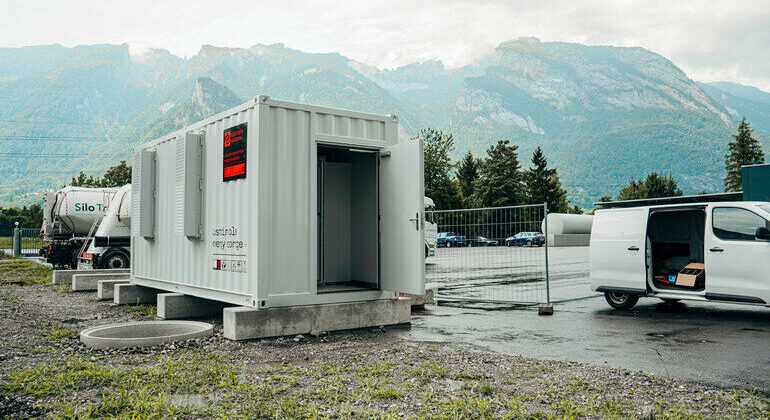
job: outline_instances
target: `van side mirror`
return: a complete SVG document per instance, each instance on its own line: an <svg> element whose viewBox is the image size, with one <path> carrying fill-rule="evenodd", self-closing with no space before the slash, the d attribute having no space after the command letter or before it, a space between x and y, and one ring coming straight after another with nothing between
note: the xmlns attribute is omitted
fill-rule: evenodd
<svg viewBox="0 0 770 420"><path fill-rule="evenodd" d="M765 227L757 227L755 235L756 239L770 241L770 229L769 229Z"/></svg>

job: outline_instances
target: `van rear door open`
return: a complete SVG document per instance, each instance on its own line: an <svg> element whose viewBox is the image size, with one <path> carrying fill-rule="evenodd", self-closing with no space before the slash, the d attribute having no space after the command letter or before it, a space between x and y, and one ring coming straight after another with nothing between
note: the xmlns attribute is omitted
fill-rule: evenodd
<svg viewBox="0 0 770 420"><path fill-rule="evenodd" d="M596 210L591 233L590 252L590 265L591 285L592 289L602 292L619 292L640 295L646 294L646 232L649 208L630 208L626 209Z"/></svg>

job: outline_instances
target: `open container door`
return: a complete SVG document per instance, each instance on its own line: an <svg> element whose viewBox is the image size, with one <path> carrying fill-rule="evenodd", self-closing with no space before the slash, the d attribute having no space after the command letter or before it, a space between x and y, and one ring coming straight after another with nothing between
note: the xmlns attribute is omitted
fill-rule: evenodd
<svg viewBox="0 0 770 420"><path fill-rule="evenodd" d="M384 290L421 295L425 293L424 266L424 209L423 139L417 139L396 144L381 151L379 168L380 188L379 206L380 212L380 289Z"/></svg>

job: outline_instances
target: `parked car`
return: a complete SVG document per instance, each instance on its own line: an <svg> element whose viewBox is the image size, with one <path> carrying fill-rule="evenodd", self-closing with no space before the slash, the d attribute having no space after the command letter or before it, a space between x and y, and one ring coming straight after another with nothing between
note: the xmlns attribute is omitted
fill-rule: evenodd
<svg viewBox="0 0 770 420"><path fill-rule="evenodd" d="M607 209L596 211L590 241L590 267L591 289L603 293L609 305L620 310L633 307L641 297L652 297L671 303L682 299L709 302L726 302L770 306L770 282L767 277L770 270L770 203L741 201L737 202L709 202Z"/></svg>
<svg viewBox="0 0 770 420"><path fill-rule="evenodd" d="M495 240L489 239L483 236L475 236L468 239L468 245L473 247L486 246L497 246L499 241Z"/></svg>
<svg viewBox="0 0 770 420"><path fill-rule="evenodd" d="M506 238L505 243L507 247L516 246L543 246L545 243L545 237L542 233L536 232L520 232L515 235L511 237Z"/></svg>
<svg viewBox="0 0 770 420"><path fill-rule="evenodd" d="M459 246L465 246L467 242L465 236L459 236L452 232L442 232L438 234L437 241L437 247L445 247L449 248Z"/></svg>

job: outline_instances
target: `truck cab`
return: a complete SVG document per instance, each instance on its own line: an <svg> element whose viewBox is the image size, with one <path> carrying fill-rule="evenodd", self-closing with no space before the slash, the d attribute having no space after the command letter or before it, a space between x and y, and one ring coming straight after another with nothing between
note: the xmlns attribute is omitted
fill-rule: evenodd
<svg viewBox="0 0 770 420"><path fill-rule="evenodd" d="M770 202L708 202L606 209L596 210L590 244L590 266L592 290L603 292L608 303L613 307L623 309L633 307L640 297L654 297L666 301L691 300L766 305L770 302L770 239Z"/></svg>

